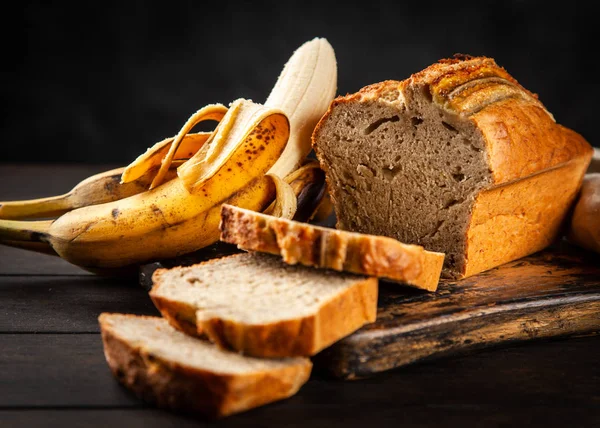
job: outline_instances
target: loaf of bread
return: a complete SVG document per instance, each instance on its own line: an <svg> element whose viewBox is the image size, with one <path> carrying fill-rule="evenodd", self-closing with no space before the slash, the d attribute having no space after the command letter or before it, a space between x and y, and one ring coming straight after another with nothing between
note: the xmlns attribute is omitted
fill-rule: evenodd
<svg viewBox="0 0 600 428"><path fill-rule="evenodd" d="M325 268L371 276L386 278L429 291L435 291L438 284L445 254L426 251L420 246L403 244L393 238L354 233L276 217L225 204L221 209L220 238L223 242L235 244L241 249L280 255L285 263Z"/></svg>
<svg viewBox="0 0 600 428"><path fill-rule="evenodd" d="M174 329L163 318L120 314L102 313L99 318L106 360L115 377L140 398L159 407L198 413L214 418L225 416L289 397L308 381L313 364L306 358L263 359L248 357L224 350L209 342L188 336Z"/></svg>
<svg viewBox="0 0 600 428"><path fill-rule="evenodd" d="M175 327L191 335L204 335L220 346L260 357L311 356L368 323L375 321L377 308L378 282L376 278L287 264L274 255L253 252L233 255L186 267L156 270L153 276L154 284L150 292L150 297L163 316Z"/></svg>
<svg viewBox="0 0 600 428"><path fill-rule="evenodd" d="M573 243L586 249L600 253L600 173L591 173L585 175L582 187L575 204L568 226L567 239Z"/></svg>
<svg viewBox="0 0 600 428"><path fill-rule="evenodd" d="M334 99L313 133L313 147L326 175L340 229L392 237L406 243L422 245L426 250L446 253L443 275L454 278L466 277L543 249L555 239L580 187L593 150L580 134L558 124L535 95L523 87L491 58L458 55L453 58L442 60L403 81L385 81L365 87L358 92Z"/></svg>

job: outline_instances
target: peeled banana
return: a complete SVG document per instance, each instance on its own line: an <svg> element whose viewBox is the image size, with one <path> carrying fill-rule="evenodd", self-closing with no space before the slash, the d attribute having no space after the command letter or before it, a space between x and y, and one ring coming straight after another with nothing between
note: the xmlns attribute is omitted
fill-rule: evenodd
<svg viewBox="0 0 600 428"><path fill-rule="evenodd" d="M234 100L227 108L218 104L208 106L192 115L176 136L156 144L122 171L119 186L143 182L143 191L109 202L75 208L54 220L30 221L0 220L0 243L41 251L54 252L67 261L93 272L105 273L152 260L170 258L195 251L218 241L221 204L226 203L261 212L271 206L273 213L290 218L297 214L296 200L305 187L293 184L304 181L308 187L316 176L300 175L288 177L301 166L310 150L310 133L335 95L337 73L333 48L323 39L316 39L302 45L289 60L264 106L245 99ZM217 128L210 134L188 134L192 127L200 120L218 120ZM72 205L61 208L68 210Z"/></svg>
<svg viewBox="0 0 600 428"><path fill-rule="evenodd" d="M190 193L179 177L151 190L114 202L86 207L71 211L54 220L34 222L20 222L0 221L0 239L19 240L39 240L48 242L61 257L74 264L84 267L114 268L138 263L152 259L180 255L200 248L205 245L202 237L210 232L210 228L204 225L208 211L242 190L255 179L263 176L279 157L289 137L289 125L286 116L277 110L258 107L262 114L250 117L258 120L236 122L228 135L235 140L235 149L227 160L220 158L211 170L209 178L205 180ZM267 186L263 184L254 186L250 197L242 198L250 203L249 209L262 210L274 196L265 190Z"/></svg>
<svg viewBox="0 0 600 428"><path fill-rule="evenodd" d="M285 65L277 81L265 103L266 107L277 107L284 111L290 120L291 130L290 140L285 150L279 159L269 172L284 177L299 167L311 150L311 135L317 123L327 110L337 91L337 65L334 50L327 40L323 38L315 38L299 47L293 54Z"/></svg>

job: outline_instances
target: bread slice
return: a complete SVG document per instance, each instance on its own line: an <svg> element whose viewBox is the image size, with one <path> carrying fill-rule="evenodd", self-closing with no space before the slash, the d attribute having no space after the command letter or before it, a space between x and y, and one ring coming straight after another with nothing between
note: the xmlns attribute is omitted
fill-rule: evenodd
<svg viewBox="0 0 600 428"><path fill-rule="evenodd" d="M311 356L364 325L375 320L377 307L378 281L374 278L286 264L278 257L268 254L251 252L233 255L187 267L157 270L153 275L154 284L149 294L158 309L173 325L190 334L204 334L211 340L222 346L250 355L264 357Z"/></svg>
<svg viewBox="0 0 600 428"><path fill-rule="evenodd" d="M221 349L210 342L188 336L171 327L166 320L156 317L103 313L99 317L105 357L111 370L116 378L139 397L160 407L201 413L213 418L225 416L289 397L297 392L310 376L312 364L308 358L262 359L244 356Z"/></svg>
<svg viewBox="0 0 600 428"><path fill-rule="evenodd" d="M541 250L554 241L579 189L593 150L589 143L578 133L558 124L537 97L523 87L491 58L457 56L442 60L402 81L388 80L368 86L356 93L336 98L315 129L313 136L313 147L326 175L339 229L392 237L404 243L422 245L425 249L446 253L443 275L455 278L466 277Z"/></svg>
<svg viewBox="0 0 600 428"><path fill-rule="evenodd" d="M299 263L304 265L392 279L419 288L431 291L436 291L445 254L426 251L422 246L406 245L392 238L348 232L280 218L225 204L221 211L221 240L228 243L235 244L241 249L265 252L282 256L284 262L291 264Z"/></svg>

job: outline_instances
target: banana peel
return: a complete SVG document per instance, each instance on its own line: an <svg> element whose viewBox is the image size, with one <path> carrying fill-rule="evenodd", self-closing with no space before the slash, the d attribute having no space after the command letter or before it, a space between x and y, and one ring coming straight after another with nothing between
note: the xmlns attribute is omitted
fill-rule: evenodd
<svg viewBox="0 0 600 428"><path fill-rule="evenodd" d="M164 159L167 155L173 142L176 137L169 137L155 144L126 167L122 169L120 176L121 183L127 183L132 182L147 174L152 172L152 181ZM212 132L200 132L186 135L181 142L174 155L174 159L189 159L205 144L212 134ZM169 181L167 176L164 181Z"/></svg>
<svg viewBox="0 0 600 428"><path fill-rule="evenodd" d="M270 173L266 175L272 179L276 189L276 200L263 212L277 217L288 219L292 219L297 211L297 197L295 192L291 185L278 176Z"/></svg>
<svg viewBox="0 0 600 428"><path fill-rule="evenodd" d="M160 167L149 188L152 189L163 183L166 174L181 142L194 126L200 122L206 120L213 120L220 121L227 112L227 108L221 104L211 104L200 109L189 118L176 136L173 141L166 156L162 159Z"/></svg>
<svg viewBox="0 0 600 428"><path fill-rule="evenodd" d="M221 183L226 180L234 180L248 182L258 169L263 173L259 159L272 165L278 160L284 148L279 149L279 142L289 139L290 125L286 116L281 110L267 107L248 100L240 99L233 102L230 109L217 128L214 138L206 144L191 158L178 168L178 175L190 193L195 194L201 189L205 189L208 183L216 183L212 190L226 196L228 190ZM216 182L213 177L220 177ZM257 159L251 162L253 158Z"/></svg>

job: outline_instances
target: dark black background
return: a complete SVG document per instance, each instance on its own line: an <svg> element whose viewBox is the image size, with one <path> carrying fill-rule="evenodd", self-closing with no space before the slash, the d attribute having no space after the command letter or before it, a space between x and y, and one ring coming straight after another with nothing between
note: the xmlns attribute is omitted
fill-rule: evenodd
<svg viewBox="0 0 600 428"><path fill-rule="evenodd" d="M600 145L596 107L600 94L597 77L598 49L593 39L598 35L598 22L590 1L532 2L525 1L469 2L390 1L316 2L306 0L285 2L66 2L58 6L43 2L16 2L12 12L2 12L2 140L1 162L49 162L128 163L156 141L175 134L191 114L208 103L227 103L242 96L263 103L287 59L299 45L315 37L326 37L335 49L338 65L338 94L352 93L365 85L386 79L402 79L442 58L458 53L491 56L529 90L536 93L559 122L578 131L595 146Z"/></svg>

